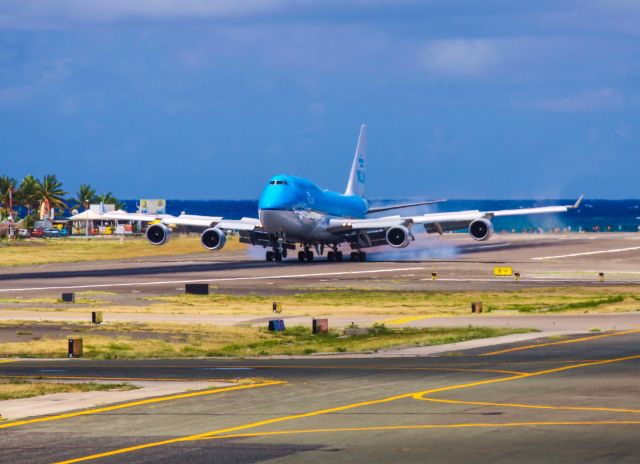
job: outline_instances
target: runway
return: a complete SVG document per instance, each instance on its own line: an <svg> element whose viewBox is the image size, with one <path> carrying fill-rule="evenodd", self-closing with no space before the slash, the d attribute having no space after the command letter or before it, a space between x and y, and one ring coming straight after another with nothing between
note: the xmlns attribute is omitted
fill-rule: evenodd
<svg viewBox="0 0 640 464"><path fill-rule="evenodd" d="M0 365L2 375L22 376L119 378L136 377L194 379L257 377L251 388L219 389L202 396L155 401L149 404L122 404L117 408L66 415L42 417L20 422L0 423L0 461L16 463L89 462L111 463L182 462L206 463L301 462L479 462L638 462L637 439L640 423L640 404L636 395L640 384L640 334L635 330L483 348L440 357L365 359L196 360L94 361L71 360L14 362Z"/></svg>
<svg viewBox="0 0 640 464"><path fill-rule="evenodd" d="M209 283L224 287L225 291L239 293L260 291L266 293L308 286L359 287L448 290L472 289L483 290L588 284L593 285L623 285L640 283L640 233L614 234L502 235L489 242L474 242L465 235L459 234L423 239L405 249L394 251L374 251L369 254L370 261L365 263L350 262L332 263L319 259L312 263L299 263L295 260L278 263L265 263L240 252L140 259L123 261L72 263L3 268L0 274L0 297L15 295L54 295L66 290L89 290L94 289L124 292L136 291L153 294L174 292L186 283ZM493 276L493 267L511 265L521 276L519 280ZM605 274L604 283L599 278L600 272Z"/></svg>

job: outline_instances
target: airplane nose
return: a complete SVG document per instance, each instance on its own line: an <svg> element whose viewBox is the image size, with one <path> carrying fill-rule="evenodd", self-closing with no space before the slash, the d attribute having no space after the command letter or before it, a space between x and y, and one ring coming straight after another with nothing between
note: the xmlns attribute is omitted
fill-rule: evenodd
<svg viewBox="0 0 640 464"><path fill-rule="evenodd" d="M269 185L263 192L259 201L259 209L277 209L282 210L287 209L291 209L300 202L300 196L297 190L293 187L289 185Z"/></svg>

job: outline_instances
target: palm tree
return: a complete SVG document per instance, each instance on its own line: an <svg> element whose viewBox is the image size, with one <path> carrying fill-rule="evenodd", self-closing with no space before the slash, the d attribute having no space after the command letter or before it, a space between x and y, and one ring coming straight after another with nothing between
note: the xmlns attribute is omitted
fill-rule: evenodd
<svg viewBox="0 0 640 464"><path fill-rule="evenodd" d="M27 215L31 215L34 209L36 209L40 200L39 188L37 179L31 175L27 175L21 182L16 192L17 203L24 207L27 211Z"/></svg>
<svg viewBox="0 0 640 464"><path fill-rule="evenodd" d="M90 204L95 203L98 199L95 188L94 190L91 186L87 184L82 184L79 188L76 198L72 200L75 202L74 206L78 207L82 207L89 210Z"/></svg>
<svg viewBox="0 0 640 464"><path fill-rule="evenodd" d="M2 211L1 217L7 216L11 213L10 208L10 198L14 190L15 192L16 180L10 177L6 176L0 176L0 207Z"/></svg>
<svg viewBox="0 0 640 464"><path fill-rule="evenodd" d="M39 199L43 201L47 200L51 208L66 208L66 204L63 197L67 194L62 188L62 184L54 174L48 174L43 177L42 181L38 181L38 189Z"/></svg>
<svg viewBox="0 0 640 464"><path fill-rule="evenodd" d="M124 209L124 204L115 198L111 192L107 192L107 193L99 195L98 198L99 201L104 204L110 204L115 205L116 210L117 209Z"/></svg>

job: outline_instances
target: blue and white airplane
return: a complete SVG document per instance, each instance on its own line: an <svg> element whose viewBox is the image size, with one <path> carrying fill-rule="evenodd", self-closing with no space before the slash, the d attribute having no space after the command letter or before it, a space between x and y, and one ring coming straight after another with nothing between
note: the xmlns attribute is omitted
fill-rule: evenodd
<svg viewBox="0 0 640 464"><path fill-rule="evenodd" d="M416 226L423 226L426 232L442 234L447 231L467 230L473 239L480 241L488 240L493 232L492 217L565 212L580 205L582 195L574 205L554 206L495 211L481 211L477 210L405 216L397 215L373 218L367 217L372 213L435 203L443 200L429 201L381 207L370 207L365 197L366 126L362 124L346 190L343 194L322 189L307 179L283 174L272 177L262 192L259 202L258 218L243 218L239 220L227 220L221 217L188 215L156 217L141 215L128 215L126 219L149 221L160 220L147 228L146 237L151 244L160 246L168 242L172 226L202 227L201 242L206 249L213 251L223 249L229 232L238 233L241 242L266 248L266 261L280 261L300 245L297 257L299 261L312 261L314 257L313 249L320 257L328 247L327 257L328 261L343 261L342 245L351 249L350 257L351 261L366 261L366 248L387 245L396 248L406 248L414 239L413 233ZM118 219L113 213L111 218Z"/></svg>

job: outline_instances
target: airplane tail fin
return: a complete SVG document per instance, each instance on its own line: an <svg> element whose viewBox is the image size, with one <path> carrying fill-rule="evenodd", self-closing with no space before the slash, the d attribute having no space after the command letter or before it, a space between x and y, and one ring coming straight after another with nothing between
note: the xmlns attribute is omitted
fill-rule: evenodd
<svg viewBox="0 0 640 464"><path fill-rule="evenodd" d="M364 123L361 127L355 154L345 195L354 195L364 197L365 189L365 176L366 142L366 133L367 127Z"/></svg>

